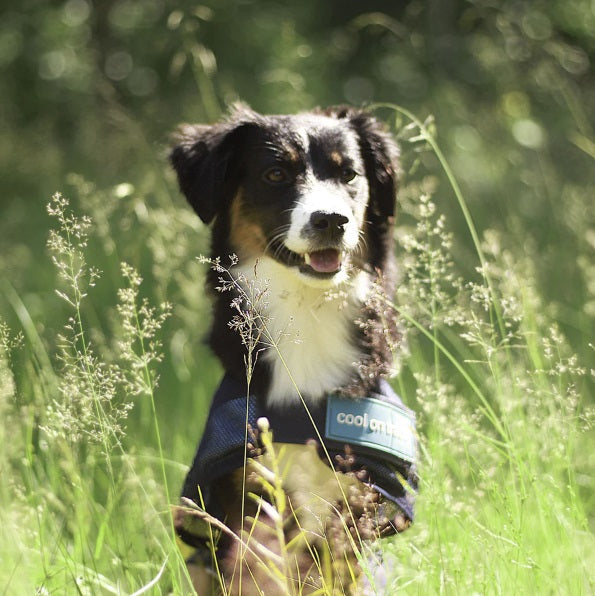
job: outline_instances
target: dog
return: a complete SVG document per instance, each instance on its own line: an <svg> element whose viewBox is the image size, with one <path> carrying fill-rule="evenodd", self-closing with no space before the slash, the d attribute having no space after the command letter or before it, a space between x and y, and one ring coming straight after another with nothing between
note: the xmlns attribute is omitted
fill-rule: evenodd
<svg viewBox="0 0 595 596"><path fill-rule="evenodd" d="M415 418L387 384L400 338L396 315L390 301L396 279L393 234L399 153L397 146L382 124L365 110L342 106L292 115L261 115L239 104L224 121L211 125L184 125L177 131L170 157L182 193L201 220L211 226L211 251L207 287L213 299L213 321L208 340L226 374L213 400L205 430L182 493L186 506L177 510L175 524L181 539L199 549L189 565L197 591L202 590L212 564L227 593L257 594L283 590L283 580L299 593L357 591L361 540L401 532L412 522L415 486ZM280 477L284 505L275 500L271 487ZM271 513L265 502L274 501L278 513ZM263 553L268 553L284 573L280 573ZM275 471L268 484L261 477ZM275 515L284 510L281 527Z"/></svg>

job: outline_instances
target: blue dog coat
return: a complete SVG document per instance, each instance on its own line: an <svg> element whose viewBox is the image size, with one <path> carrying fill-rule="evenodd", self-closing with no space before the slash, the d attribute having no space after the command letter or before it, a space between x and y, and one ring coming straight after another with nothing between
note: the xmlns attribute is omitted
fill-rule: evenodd
<svg viewBox="0 0 595 596"><path fill-rule="evenodd" d="M304 444L313 440L319 444L321 437L332 462L339 463L339 457L346 455L346 446L355 459L349 471L365 470L366 483L399 509L408 520L413 521L413 508L417 481L415 469L416 440L414 413L405 406L386 380L379 379L377 390L367 398L341 398L330 396L316 404L308 404L308 412L301 401L294 404L275 407L265 404L255 396L247 394L247 385L226 374L215 394L203 434L191 468L185 480L182 495L204 507L209 514L224 522L224 515L214 497L213 488L217 480L244 466L246 454L246 422L253 429L257 429L257 419L267 417L275 443ZM193 546L204 546L206 538L179 526L178 531L181 540ZM325 451L319 448L319 455L326 461ZM397 531L392 525L392 534Z"/></svg>

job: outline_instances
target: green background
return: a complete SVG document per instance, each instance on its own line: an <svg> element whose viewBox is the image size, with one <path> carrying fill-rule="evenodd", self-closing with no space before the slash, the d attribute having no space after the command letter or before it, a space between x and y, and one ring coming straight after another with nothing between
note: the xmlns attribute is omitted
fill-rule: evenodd
<svg viewBox="0 0 595 596"><path fill-rule="evenodd" d="M141 494L150 495L159 519L165 519L161 479L152 458L167 459L169 494L175 496L200 434L210 396L220 376L219 366L202 342L210 315L203 288L204 267L195 258L207 250L208 233L183 201L166 160L170 134L180 122L213 122L239 99L261 112L287 113L335 104L397 104L416 116L441 149L460 187L485 251L494 257L494 277L505 281L509 274L540 299L520 305L526 321L537 322L521 334L525 338L556 328L567 351L555 374L580 371L571 385L579 406L559 423L583 421L592 402L593 336L595 313L595 201L594 197L595 5L587 0L516 1L444 0L398 2L345 0L161 2L154 0L3 1L0 17L0 315L14 334L24 331L24 341L9 353L16 389L7 406L3 474L12 479L2 493L5 521L17 516L16 501L28 512L40 507L47 514L37 527L28 517L23 526L38 538L5 532L2 576L8 591L19 581L69 591L79 565L120 581L131 592L154 576L160 565L134 566L131 562L154 555L152 521L140 531L131 519L143 506ZM132 264L144 278L140 293L153 305L168 300L173 310L159 333L163 356L153 403L120 392L118 399L133 404L123 439L123 451L135 459L141 487L127 503L127 522L102 508L109 484L103 476L105 453L90 448L74 457L73 470L65 470L59 453L48 452L42 430L51 400L61 398L44 380L47 369L62 375L59 346L72 309L55 291L61 286L46 247L49 228L55 227L45 208L55 191L69 198L74 212L94 220L84 258L102 274L85 299L82 318L96 353L107 362L117 361L119 329L117 310L121 260ZM430 284L430 294L453 312L457 294L453 271L464 280L478 283L480 262L467 219L438 157L404 112L385 107L375 110L399 139L402 150L402 187L396 232L406 272L418 250L403 240L425 217L418 197L431 196L430 216L445 216L448 243L436 230L425 230L438 242L433 259L448 252L448 266L438 272L449 292ZM410 342L398 384L406 403L420 411L420 373L434 374L437 401L443 384L474 411L477 396L451 361L438 353L436 340L455 353L501 417L509 414L501 387L514 385L523 396L535 395L525 384L548 371L529 340L532 373L504 381L490 361L484 372L473 369L479 339L450 326L438 305L407 304L407 283L396 301L434 337L434 343L410 326ZM570 487L569 507L583 516L577 524L583 536L593 510L593 491L587 476L594 463L582 438L566 451L577 479L560 478L555 486ZM462 476L465 488L473 484L440 449L438 406L420 416L434 462L443 462L441 483ZM72 478L89 477L93 504L73 522L67 513L76 496L61 492ZM492 534L510 510L494 505ZM489 340L506 347L509 361L516 347L496 333ZM522 410L538 428L544 409ZM439 571L427 579L426 589L440 591ZM537 448L534 455L548 475L547 458ZM584 592L583 571L575 573L577 593ZM454 429L458 420L453 406L447 425ZM149 555L130 537L139 534ZM93 525L103 513L110 523ZM76 537L83 523L89 535ZM16 437L11 451L8 430ZM110 541L110 559L102 545ZM498 310L487 306L488 319ZM531 442L531 432L518 440Z"/></svg>

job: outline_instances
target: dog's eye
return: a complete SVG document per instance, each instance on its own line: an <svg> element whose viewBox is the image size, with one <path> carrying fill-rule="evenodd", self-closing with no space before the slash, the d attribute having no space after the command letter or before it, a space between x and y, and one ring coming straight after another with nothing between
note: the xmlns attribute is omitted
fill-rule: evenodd
<svg viewBox="0 0 595 596"><path fill-rule="evenodd" d="M267 182L273 184L278 184L286 182L289 180L289 176L286 170L282 168L278 167L274 167L266 170L263 174L263 179Z"/></svg>
<svg viewBox="0 0 595 596"><path fill-rule="evenodd" d="M341 179L343 183L348 183L350 182L356 177L357 173L351 168L347 167L342 170L341 175Z"/></svg>

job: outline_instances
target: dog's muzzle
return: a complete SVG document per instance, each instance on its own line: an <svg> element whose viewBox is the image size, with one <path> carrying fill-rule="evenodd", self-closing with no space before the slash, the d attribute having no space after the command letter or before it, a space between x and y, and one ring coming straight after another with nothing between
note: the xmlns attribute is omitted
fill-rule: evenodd
<svg viewBox="0 0 595 596"><path fill-rule="evenodd" d="M289 238L272 243L270 250L272 256L287 266L292 267L297 267L301 273L319 279L331 279L342 270L351 248L348 236L348 227L354 223L349 217L341 213L318 210L311 213L299 232L299 248L292 249L295 243ZM290 249L286 242L292 246Z"/></svg>

